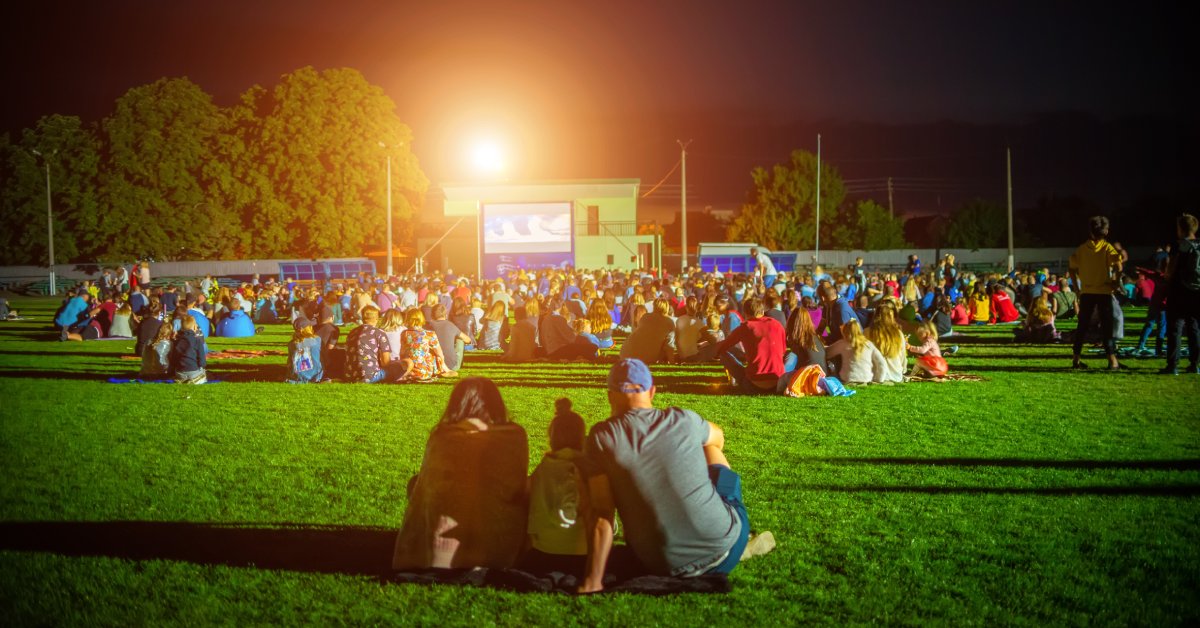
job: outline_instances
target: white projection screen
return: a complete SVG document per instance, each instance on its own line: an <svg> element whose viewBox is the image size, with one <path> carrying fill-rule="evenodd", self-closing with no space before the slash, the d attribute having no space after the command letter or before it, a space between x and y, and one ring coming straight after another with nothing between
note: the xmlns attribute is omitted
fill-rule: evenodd
<svg viewBox="0 0 1200 628"><path fill-rule="evenodd" d="M483 249L485 254L508 254L573 253L572 232L572 202L541 202L536 203L485 203L482 207Z"/></svg>

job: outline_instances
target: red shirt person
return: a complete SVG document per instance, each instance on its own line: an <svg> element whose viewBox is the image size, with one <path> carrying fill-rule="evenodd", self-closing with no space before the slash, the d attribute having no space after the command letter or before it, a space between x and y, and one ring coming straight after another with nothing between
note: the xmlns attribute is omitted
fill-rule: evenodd
<svg viewBox="0 0 1200 628"><path fill-rule="evenodd" d="M746 300L744 308L748 318L744 323L733 330L717 348L717 354L734 384L747 393L775 393L779 380L785 372L783 360L786 349L786 333L784 327L776 320L765 315L765 305L761 299L753 297ZM740 343L745 351L745 363L738 359L729 351Z"/></svg>
<svg viewBox="0 0 1200 628"><path fill-rule="evenodd" d="M991 310L994 322L1001 323L1009 323L1019 321L1021 317L1019 312L1014 305L1011 299L1001 286L997 285L993 287L991 298Z"/></svg>

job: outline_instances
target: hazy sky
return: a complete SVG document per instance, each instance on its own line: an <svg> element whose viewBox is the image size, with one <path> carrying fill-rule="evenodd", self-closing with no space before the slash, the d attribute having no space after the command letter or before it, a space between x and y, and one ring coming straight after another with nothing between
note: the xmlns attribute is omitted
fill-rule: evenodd
<svg viewBox="0 0 1200 628"><path fill-rule="evenodd" d="M0 129L16 131L48 113L78 114L92 121L110 112L112 102L129 88L167 76L188 76L225 104L253 84L271 85L279 75L303 66L356 68L396 100L399 117L415 129L417 154L435 182L465 176L463 147L475 137L490 136L508 145L518 177L612 176L618 172L653 180L671 166L677 135L695 138L702 153L709 128L732 122L762 129L774 123L829 120L907 123L952 119L984 123L1009 122L1043 111L1078 110L1104 117L1146 113L1195 120L1188 86L1182 3L1112 6L1080 2L706 2L366 2L160 1L4 3L1 80L6 88ZM715 148L708 149L768 159L783 159L751 145Z"/></svg>

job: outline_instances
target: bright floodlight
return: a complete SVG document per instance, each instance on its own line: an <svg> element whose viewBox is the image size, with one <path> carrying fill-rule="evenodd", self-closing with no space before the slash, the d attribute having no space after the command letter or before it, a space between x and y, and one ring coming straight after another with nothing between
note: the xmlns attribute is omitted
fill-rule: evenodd
<svg viewBox="0 0 1200 628"><path fill-rule="evenodd" d="M495 143L490 141L484 141L475 145L472 152L472 159L475 169L480 172L487 174L498 174L503 170L504 166L502 153L499 146Z"/></svg>

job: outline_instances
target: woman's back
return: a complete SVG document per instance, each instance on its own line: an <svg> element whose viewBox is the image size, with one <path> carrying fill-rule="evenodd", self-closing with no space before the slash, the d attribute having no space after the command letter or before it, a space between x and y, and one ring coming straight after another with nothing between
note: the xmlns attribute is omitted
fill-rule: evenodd
<svg viewBox="0 0 1200 628"><path fill-rule="evenodd" d="M526 540L527 514L526 477L528 466L528 442L524 429L515 423L489 424L471 419L437 426L429 438L419 474L412 489L393 555L393 569L456 568L480 567L505 568L513 565Z"/></svg>

